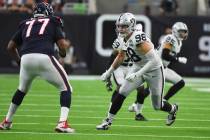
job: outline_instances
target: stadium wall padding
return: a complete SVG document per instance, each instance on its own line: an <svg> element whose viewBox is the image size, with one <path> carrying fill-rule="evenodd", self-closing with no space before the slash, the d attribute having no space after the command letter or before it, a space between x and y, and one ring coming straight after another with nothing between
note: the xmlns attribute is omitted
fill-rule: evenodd
<svg viewBox="0 0 210 140"><path fill-rule="evenodd" d="M184 22L188 25L189 29L189 35L188 40L184 41L182 50L179 56L185 56L188 58L188 62L186 65L180 64L176 64L169 66L174 69L180 74L184 76L210 77L210 17L148 17L151 23L151 38L153 43L157 46L159 38L163 33L166 26L172 26L174 22L180 21ZM80 61L84 61L87 65L88 73L96 75L104 72L107 67L108 63L109 57L105 57L100 55L95 49L96 33L96 21L100 15L61 15L64 20L64 29L68 38L70 39L72 43L75 48L75 54ZM30 17L30 15L22 14L18 14L0 13L0 18L3 19L0 23L0 73L17 73L19 69L14 63L6 51L6 47L9 40L18 27L18 23L22 20ZM102 36L102 48L111 48L112 43L116 37L115 28L115 21L107 21L102 24L103 29Z"/></svg>

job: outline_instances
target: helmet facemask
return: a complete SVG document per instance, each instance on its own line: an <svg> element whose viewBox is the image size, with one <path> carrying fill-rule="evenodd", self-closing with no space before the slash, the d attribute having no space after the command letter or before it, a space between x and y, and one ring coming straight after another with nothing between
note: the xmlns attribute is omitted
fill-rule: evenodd
<svg viewBox="0 0 210 140"><path fill-rule="evenodd" d="M116 23L116 30L119 36L124 38L126 37L133 32L135 28L136 22L134 15L130 13L125 13L121 15L120 16L117 20Z"/></svg>
<svg viewBox="0 0 210 140"><path fill-rule="evenodd" d="M174 24L172 28L172 34L174 34L177 38L178 39L182 41L182 40L186 40L188 36L188 29L186 24L181 22L178 22Z"/></svg>

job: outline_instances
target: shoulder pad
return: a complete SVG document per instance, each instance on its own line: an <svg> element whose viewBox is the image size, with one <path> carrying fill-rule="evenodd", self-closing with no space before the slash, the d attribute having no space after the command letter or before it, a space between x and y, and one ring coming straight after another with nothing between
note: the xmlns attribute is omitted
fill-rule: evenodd
<svg viewBox="0 0 210 140"><path fill-rule="evenodd" d="M59 17L57 16L51 16L51 20L57 25L55 26L59 26L63 28L64 26L63 20Z"/></svg>

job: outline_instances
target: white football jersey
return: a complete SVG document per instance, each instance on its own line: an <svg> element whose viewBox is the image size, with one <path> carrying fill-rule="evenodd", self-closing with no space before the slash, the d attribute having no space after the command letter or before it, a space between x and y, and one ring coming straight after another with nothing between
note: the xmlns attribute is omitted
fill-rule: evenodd
<svg viewBox="0 0 210 140"><path fill-rule="evenodd" d="M119 37L117 38L116 38L112 45L113 49L118 51L122 50L120 51L126 51L125 45L124 44L126 43L123 42L123 38ZM121 65L126 66L132 66L132 62L130 58L128 56L126 52L126 57Z"/></svg>
<svg viewBox="0 0 210 140"><path fill-rule="evenodd" d="M154 48L154 46L150 39L148 38L144 32L137 30L135 31L134 31L130 38L129 38L125 44L125 47L127 51L128 56L130 57L133 62L134 63L139 66L142 67L148 62L150 58L148 58L142 53L138 51L140 50L137 50L137 46L141 43L146 42L144 41L150 42L153 46L153 50ZM160 68L161 64L162 66L161 60L161 58L158 62L160 62L155 64L151 70L153 70L157 68ZM159 58L159 57L157 53L156 52L157 58L158 60Z"/></svg>
<svg viewBox="0 0 210 140"><path fill-rule="evenodd" d="M182 45L182 41L177 39L173 34L169 34L165 36L162 41L160 45L160 47L158 51L158 52L161 57L162 53L163 47L165 43L169 43L173 46L172 47L170 51L170 55L175 56L180 52ZM170 61L167 61L162 59L163 64L166 68L170 63Z"/></svg>

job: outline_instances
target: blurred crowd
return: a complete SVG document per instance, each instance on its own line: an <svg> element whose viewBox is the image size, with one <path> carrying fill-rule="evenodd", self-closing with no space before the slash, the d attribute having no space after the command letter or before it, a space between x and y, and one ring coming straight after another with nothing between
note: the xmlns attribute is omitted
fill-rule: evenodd
<svg viewBox="0 0 210 140"><path fill-rule="evenodd" d="M49 3L53 6L55 14L56 13L60 13L69 14L67 13L74 14L92 14L96 13L96 9L95 0L0 0L0 12L13 12L28 13L32 13L35 3L41 2L43 1Z"/></svg>
<svg viewBox="0 0 210 140"><path fill-rule="evenodd" d="M106 13L114 13L131 12L135 14L144 14L149 16L151 15L174 16L178 15L182 15L180 11L180 8L182 12L183 7L182 2L180 5L180 0L158 0L154 1L150 0L114 0L116 1L108 0L104 0L106 1L100 0L0 0L0 12L17 12L32 13L32 10L35 3L42 1L48 2L48 3L52 4L55 13L68 14L94 14L101 13L99 14ZM187 6L183 9L190 7L195 9L197 15L209 15L210 11L210 0L199 0L195 1L192 1L189 3L189 1L185 1ZM116 11L117 7L123 3L122 8L123 9ZM111 12L110 7L115 8L112 10L116 12ZM116 4L114 5L110 4L110 2L112 2ZM190 4L194 4L194 8L193 6L188 4ZM188 10L188 12L192 12L190 11ZM136 10L137 12L134 11Z"/></svg>

